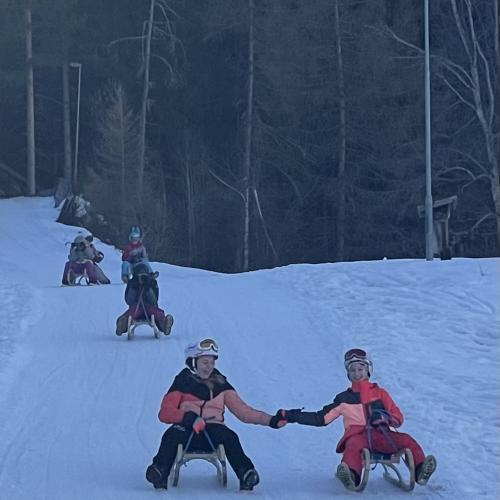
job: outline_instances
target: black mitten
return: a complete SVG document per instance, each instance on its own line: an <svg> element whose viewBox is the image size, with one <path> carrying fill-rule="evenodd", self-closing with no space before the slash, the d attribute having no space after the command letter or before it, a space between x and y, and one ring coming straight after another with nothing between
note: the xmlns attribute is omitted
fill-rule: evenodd
<svg viewBox="0 0 500 500"><path fill-rule="evenodd" d="M271 419L269 425L272 428L277 429L287 424L287 421L285 417L285 410L284 410L279 409L276 413Z"/></svg>
<svg viewBox="0 0 500 500"><path fill-rule="evenodd" d="M299 417L302 412L301 409L292 409L290 410L284 410L285 417L288 423L295 423L297 422Z"/></svg>
<svg viewBox="0 0 500 500"><path fill-rule="evenodd" d="M199 417L196 413L192 411L189 411L185 413L182 421L182 425L187 428L192 428L193 424L198 417Z"/></svg>

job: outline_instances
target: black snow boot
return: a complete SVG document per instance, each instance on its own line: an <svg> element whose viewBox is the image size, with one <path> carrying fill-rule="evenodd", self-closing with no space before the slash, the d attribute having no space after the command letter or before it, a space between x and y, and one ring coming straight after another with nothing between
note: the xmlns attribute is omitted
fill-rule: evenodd
<svg viewBox="0 0 500 500"><path fill-rule="evenodd" d="M240 480L240 491L252 491L254 486L258 484L260 480L257 472L255 469L247 470Z"/></svg>
<svg viewBox="0 0 500 500"><path fill-rule="evenodd" d="M174 319L172 315L168 314L165 317L163 324L161 329L164 334L165 335L169 335L174 322Z"/></svg>
<svg viewBox="0 0 500 500"><path fill-rule="evenodd" d="M155 489L168 489L168 476L163 472L161 468L154 464L151 464L146 471L146 478L148 482L152 483Z"/></svg>
<svg viewBox="0 0 500 500"><path fill-rule="evenodd" d="M126 332L127 332L128 324L128 317L122 315L117 318L116 323L116 327L115 334L119 336Z"/></svg>

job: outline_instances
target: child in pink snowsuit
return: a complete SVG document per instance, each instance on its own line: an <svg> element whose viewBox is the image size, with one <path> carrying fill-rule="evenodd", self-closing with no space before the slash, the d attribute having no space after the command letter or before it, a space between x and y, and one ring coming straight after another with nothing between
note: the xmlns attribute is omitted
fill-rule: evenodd
<svg viewBox="0 0 500 500"><path fill-rule="evenodd" d="M402 413L386 390L369 381L373 367L372 361L363 349L351 349L345 353L344 364L349 379L352 383L351 387L336 396L333 402L317 412L304 412L298 409L292 410L282 410L288 422L314 426L326 426L341 415L343 418L345 431L335 450L344 455L337 469L337 476L348 489L352 489L359 484L362 470L362 449L366 448L378 453L391 454L408 447L414 455L416 479L418 484L425 485L436 468L436 459L431 455L426 457L422 449L415 439L408 434L390 430L402 425L404 419Z"/></svg>

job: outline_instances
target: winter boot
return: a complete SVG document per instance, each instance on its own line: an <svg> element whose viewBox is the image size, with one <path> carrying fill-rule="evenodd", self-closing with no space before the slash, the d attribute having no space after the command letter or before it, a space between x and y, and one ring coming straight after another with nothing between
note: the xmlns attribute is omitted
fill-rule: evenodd
<svg viewBox="0 0 500 500"><path fill-rule="evenodd" d="M429 479L436 469L437 465L436 458L432 455L428 455L422 463L417 466L415 471L416 481L419 485L426 485Z"/></svg>
<svg viewBox="0 0 500 500"><path fill-rule="evenodd" d="M359 476L351 469L349 467L346 463L342 462L338 465L336 474L337 478L341 481L345 488L351 490L355 489L359 482Z"/></svg>
<svg viewBox="0 0 500 500"><path fill-rule="evenodd" d="M254 486L256 486L260 481L258 473L255 469L251 469L246 472L240 480L240 491L252 491Z"/></svg>
<svg viewBox="0 0 500 500"><path fill-rule="evenodd" d="M146 471L146 478L148 482L152 483L155 489L168 489L168 475L165 475L159 467L155 464L151 464Z"/></svg>
<svg viewBox="0 0 500 500"><path fill-rule="evenodd" d="M172 326L174 322L174 319L172 315L168 314L165 317L163 324L161 329L164 334L165 335L169 335L171 331Z"/></svg>
<svg viewBox="0 0 500 500"><path fill-rule="evenodd" d="M116 323L116 329L115 333L119 336L126 332L128 328L128 318L126 315L122 315L117 318Z"/></svg>

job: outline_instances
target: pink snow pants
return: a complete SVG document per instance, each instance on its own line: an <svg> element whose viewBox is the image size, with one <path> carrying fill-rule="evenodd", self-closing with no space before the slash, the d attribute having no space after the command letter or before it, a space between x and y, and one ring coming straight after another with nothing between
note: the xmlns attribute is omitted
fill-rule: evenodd
<svg viewBox="0 0 500 500"><path fill-rule="evenodd" d="M165 318L165 314L163 310L157 306L151 305L145 305L145 307L148 317L154 316L156 324L159 326L162 325ZM135 305L130 307L122 316L130 316L134 319L139 320L144 318L144 314L143 310L141 306L137 307L137 309Z"/></svg>
<svg viewBox="0 0 500 500"><path fill-rule="evenodd" d="M94 264L90 261L82 262L84 263L66 261L62 279L62 284L72 284L68 282L68 278L70 269L75 275L81 275L85 272L87 275L90 283L97 283L97 276L95 271Z"/></svg>

